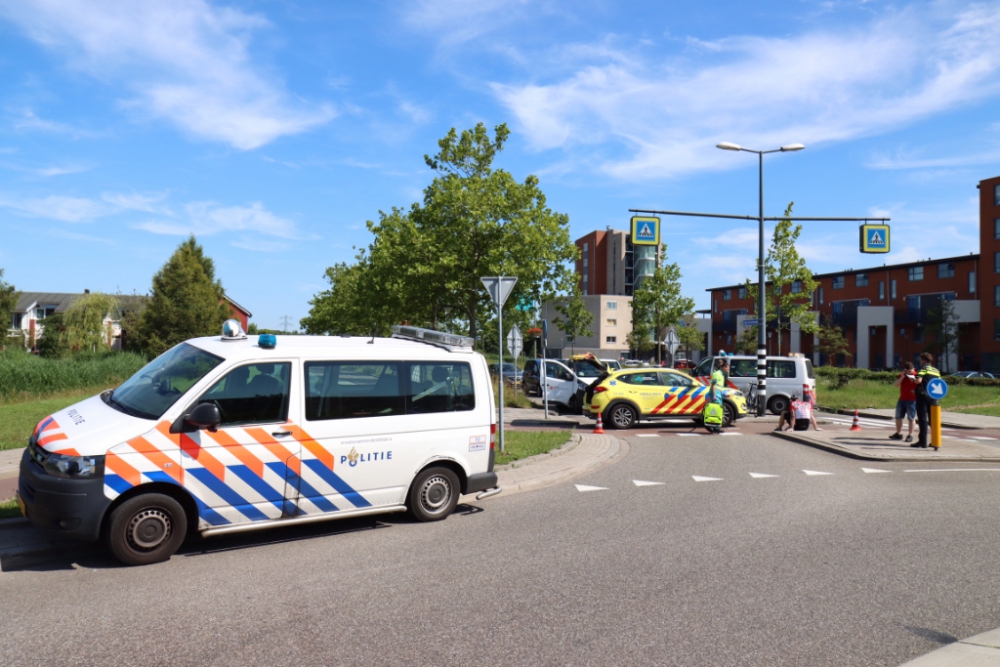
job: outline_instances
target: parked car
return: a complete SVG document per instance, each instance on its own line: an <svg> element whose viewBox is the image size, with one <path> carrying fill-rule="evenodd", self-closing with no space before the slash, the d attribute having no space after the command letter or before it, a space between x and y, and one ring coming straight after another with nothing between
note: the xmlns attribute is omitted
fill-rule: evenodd
<svg viewBox="0 0 1000 667"><path fill-rule="evenodd" d="M502 365L502 372L504 381L515 386L521 386L523 372L517 368L514 363L504 362ZM497 364L490 364L490 371L491 377L495 377L497 373Z"/></svg>
<svg viewBox="0 0 1000 667"><path fill-rule="evenodd" d="M695 365L692 361L683 358L676 360L673 367L678 370L688 370L693 369Z"/></svg>
<svg viewBox="0 0 1000 667"><path fill-rule="evenodd" d="M614 371L622 369L622 365L620 361L615 359L605 359L603 358L599 360L610 370Z"/></svg>
<svg viewBox="0 0 1000 667"><path fill-rule="evenodd" d="M811 361L799 353L787 356L767 358L767 409L776 414L784 412L790 404L790 397L794 394L801 396L804 388L815 392L815 374ZM706 385L718 359L724 358L730 363L729 388L740 389L745 395L750 384L757 381L757 356L730 356L722 357L710 356L700 362L690 374Z"/></svg>
<svg viewBox="0 0 1000 667"><path fill-rule="evenodd" d="M710 387L685 373L670 369L628 369L604 374L584 394L584 413L594 419L601 413L603 422L613 428L627 429L639 421L673 419L692 419L699 422ZM747 414L746 399L740 391L733 389L722 389L722 395L724 414L724 425L728 426Z"/></svg>
<svg viewBox="0 0 1000 667"><path fill-rule="evenodd" d="M970 371L958 371L960 372L951 373L948 377L976 378L996 379L994 375L988 372Z"/></svg>
<svg viewBox="0 0 1000 667"><path fill-rule="evenodd" d="M549 402L573 412L578 412L580 408L580 401L577 392L582 383L571 369L561 361L545 359L545 383ZM540 371L542 364L542 359L529 359L525 365L522 382L526 393L542 396L543 389L541 384Z"/></svg>

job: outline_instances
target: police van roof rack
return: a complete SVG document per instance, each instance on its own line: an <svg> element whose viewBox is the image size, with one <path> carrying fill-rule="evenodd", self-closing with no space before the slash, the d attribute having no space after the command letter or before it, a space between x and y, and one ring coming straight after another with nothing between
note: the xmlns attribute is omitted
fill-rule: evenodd
<svg viewBox="0 0 1000 667"><path fill-rule="evenodd" d="M474 338L405 325L393 325L391 329L393 338L422 342L438 346L450 351L463 352L471 352L473 348Z"/></svg>

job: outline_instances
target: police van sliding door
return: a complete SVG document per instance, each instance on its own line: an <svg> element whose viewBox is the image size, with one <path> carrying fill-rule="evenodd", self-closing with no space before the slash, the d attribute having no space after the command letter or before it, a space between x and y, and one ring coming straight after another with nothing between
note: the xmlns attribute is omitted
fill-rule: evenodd
<svg viewBox="0 0 1000 667"><path fill-rule="evenodd" d="M297 429L289 419L297 420L302 411L300 401L292 390L293 361L269 361L246 364L232 368L194 403L213 403L219 408L222 424L215 434L203 429L197 433L199 448L185 449L185 486L196 499L203 525L217 526L275 519L296 515L300 481L301 443L296 439Z"/></svg>
<svg viewBox="0 0 1000 667"><path fill-rule="evenodd" d="M488 435L488 407L484 407L484 417L472 415L476 404L470 364L433 361L310 361L305 363L306 389L304 427L333 458L334 464L330 471L316 466L316 490L326 489L325 499L339 509L362 509L366 507L402 504L414 474L429 460L446 452L449 458L460 459L468 454L471 442L484 450ZM308 466L303 480L313 482L313 470Z"/></svg>

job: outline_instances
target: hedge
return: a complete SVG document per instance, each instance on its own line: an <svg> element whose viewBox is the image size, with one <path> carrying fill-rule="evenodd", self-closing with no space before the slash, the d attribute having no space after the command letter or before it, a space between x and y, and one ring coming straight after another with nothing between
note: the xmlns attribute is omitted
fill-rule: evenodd
<svg viewBox="0 0 1000 667"><path fill-rule="evenodd" d="M820 366L814 368L817 378L828 379L839 385L847 384L850 380L864 380L876 382L894 383L898 375L898 371L875 371L866 369L828 366ZM995 387L1000 387L1000 379L952 377L948 376L945 381L950 385L961 385Z"/></svg>

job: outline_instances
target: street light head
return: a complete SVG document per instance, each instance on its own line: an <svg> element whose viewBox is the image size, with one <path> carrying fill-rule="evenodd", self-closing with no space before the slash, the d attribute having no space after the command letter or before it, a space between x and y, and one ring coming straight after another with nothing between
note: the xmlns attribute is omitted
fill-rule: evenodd
<svg viewBox="0 0 1000 667"><path fill-rule="evenodd" d="M796 144L791 144L783 146L780 149L781 152L792 152L801 150L805 148L804 144L798 143L794 143Z"/></svg>
<svg viewBox="0 0 1000 667"><path fill-rule="evenodd" d="M729 142L722 142L717 144L717 148L725 150L740 151L742 146Z"/></svg>

